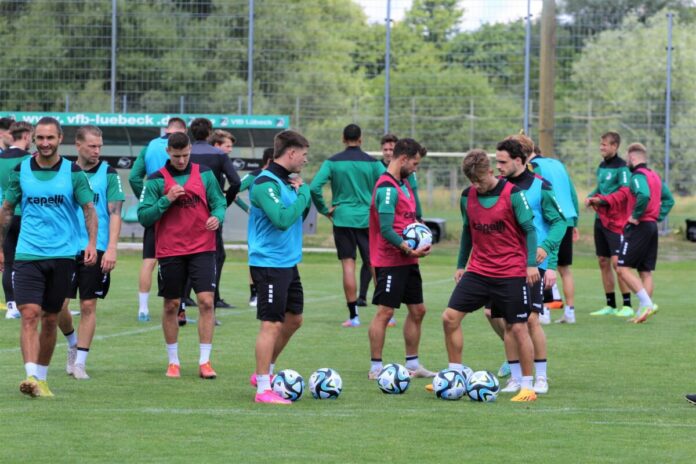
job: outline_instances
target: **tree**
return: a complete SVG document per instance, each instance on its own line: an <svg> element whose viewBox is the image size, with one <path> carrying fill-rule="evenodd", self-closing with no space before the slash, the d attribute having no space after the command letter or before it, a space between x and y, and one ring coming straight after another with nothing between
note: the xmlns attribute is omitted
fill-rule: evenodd
<svg viewBox="0 0 696 464"><path fill-rule="evenodd" d="M458 7L459 0L414 0L413 4L405 16L405 24L420 35L427 41L435 44L439 46L445 43L457 30L457 26L464 12L464 9Z"/></svg>
<svg viewBox="0 0 696 464"><path fill-rule="evenodd" d="M570 125L563 125L561 152L580 172L592 172L589 168L581 166L588 160L588 153L596 153L600 133L613 129L622 133L626 145L632 142L643 142L652 153L651 164L660 171L663 167L660 154L664 152L664 123L665 107L667 22L664 10L643 22L637 15L628 16L618 29L604 31L589 42L573 67L573 92L567 94L561 102L560 114L565 114ZM696 39L690 31L690 26L681 22L677 16L674 23L673 42L674 50L672 79L673 101L681 101L681 105L674 105L672 119L675 129L673 160L681 168L672 172L673 185L681 192L694 188L693 179L696 174L692 169L696 155L692 148L694 138L687 136L696 123L694 112L690 110L696 89L693 76L696 71L696 58L691 51L696 47ZM597 156L589 156L589 163L596 164Z"/></svg>

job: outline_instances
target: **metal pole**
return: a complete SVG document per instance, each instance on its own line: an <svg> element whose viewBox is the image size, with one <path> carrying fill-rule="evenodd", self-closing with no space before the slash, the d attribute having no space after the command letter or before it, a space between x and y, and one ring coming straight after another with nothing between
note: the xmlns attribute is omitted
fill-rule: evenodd
<svg viewBox="0 0 696 464"><path fill-rule="evenodd" d="M123 94L122 99L122 113L126 113L127 111L127 94Z"/></svg>
<svg viewBox="0 0 696 464"><path fill-rule="evenodd" d="M110 84L111 98L111 112L115 114L116 86L116 56L117 34L117 0L112 0L112 12L111 35L111 80Z"/></svg>
<svg viewBox="0 0 696 464"><path fill-rule="evenodd" d="M185 96L181 95L183 96L180 96L180 113L183 114L184 114L185 100Z"/></svg>
<svg viewBox="0 0 696 464"><path fill-rule="evenodd" d="M69 94L65 94L65 112L69 112L70 110L70 98Z"/></svg>
<svg viewBox="0 0 696 464"><path fill-rule="evenodd" d="M249 0L249 18L248 41L248 70L247 81L248 87L247 108L247 112L249 115L253 114L253 65L254 43L254 0Z"/></svg>
<svg viewBox="0 0 696 464"><path fill-rule="evenodd" d="M386 71L385 74L385 89L384 112L384 132L389 133L390 89L390 61L391 43L390 45L391 37L391 0L387 0L386 34L385 64Z"/></svg>
<svg viewBox="0 0 696 464"><path fill-rule="evenodd" d="M673 13L667 13L668 23L667 65L666 86L665 117L665 148L664 171L664 182L669 187L670 161L671 127L671 87L672 47ZM667 231L669 227L668 215L666 216L663 223L664 230Z"/></svg>
<svg viewBox="0 0 696 464"><path fill-rule="evenodd" d="M527 13L526 22L525 45L524 76L524 119L523 128L525 134L529 135L529 112L530 68L531 38L531 0L527 0Z"/></svg>
<svg viewBox="0 0 696 464"><path fill-rule="evenodd" d="M555 90L554 86L555 78L556 46L556 23L555 0L544 0L541 19L541 35L539 79L539 116L538 135L539 146L543 155L548 156L553 155L555 128Z"/></svg>

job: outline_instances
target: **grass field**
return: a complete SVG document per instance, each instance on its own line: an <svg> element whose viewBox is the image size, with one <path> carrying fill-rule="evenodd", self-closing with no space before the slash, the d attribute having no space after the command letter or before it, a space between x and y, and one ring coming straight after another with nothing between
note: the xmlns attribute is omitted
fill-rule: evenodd
<svg viewBox="0 0 696 464"><path fill-rule="evenodd" d="M596 263L586 246L581 245L576 265L578 325L570 326L548 325L550 393L532 404L513 404L503 394L495 404L440 401L424 390L425 380L416 379L404 396L385 396L365 377L370 364L366 327L375 309L362 310L363 328L343 329L339 323L346 317L338 265L333 254L307 254L300 270L306 291L305 323L281 358L277 368L293 368L306 377L318 367L334 367L344 379L344 392L337 401L319 401L306 397L289 407L254 404L248 378L254 367L253 352L257 327L254 311L245 305L248 291L243 253L230 253L223 275L223 296L239 308L218 312L223 325L216 330L212 361L220 377L215 381L197 379L198 354L196 325L185 326L180 333L181 380L165 379L166 353L158 321L139 323L136 319L137 272L140 261L136 254L121 253L109 296L99 307L96 339L88 361L89 381L77 381L64 374L66 344L61 336L49 377L55 399L27 399L16 388L24 373L18 345L18 321L0 320L0 415L2 426L1 462L241 462L447 462L695 462L696 408L683 401L683 394L696 391L693 302L694 260L668 260L659 263L655 298L662 311L645 325L631 325L617 318L589 318L588 313L604 304ZM439 318L451 292L455 244L445 244L422 262L426 304L430 311L425 320L421 348L422 363L431 370L447 367ZM496 370L504 357L502 346L487 325L481 311L464 319L465 363L475 369ZM384 356L385 362L403 362L403 342L399 328L389 330ZM151 310L156 320L162 300L151 298Z"/></svg>

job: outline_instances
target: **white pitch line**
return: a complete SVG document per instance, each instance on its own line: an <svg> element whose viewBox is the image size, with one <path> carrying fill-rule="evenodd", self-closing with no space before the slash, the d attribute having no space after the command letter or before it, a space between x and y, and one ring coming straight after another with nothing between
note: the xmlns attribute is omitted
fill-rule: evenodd
<svg viewBox="0 0 696 464"><path fill-rule="evenodd" d="M642 427L652 427L675 428L696 428L696 424L670 423L663 423L654 421L644 422L614 421L591 421L590 424L598 425L619 426Z"/></svg>

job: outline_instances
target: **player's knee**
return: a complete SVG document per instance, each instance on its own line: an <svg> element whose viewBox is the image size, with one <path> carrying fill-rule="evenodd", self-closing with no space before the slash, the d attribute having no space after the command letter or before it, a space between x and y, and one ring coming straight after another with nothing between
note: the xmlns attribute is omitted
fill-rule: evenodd
<svg viewBox="0 0 696 464"><path fill-rule="evenodd" d="M492 320L492 312L491 308L484 308L484 314L486 318L487 318L489 322Z"/></svg>
<svg viewBox="0 0 696 464"><path fill-rule="evenodd" d="M303 319L302 315L296 315L298 316L286 317L285 323L291 330L295 331L299 329L303 324Z"/></svg>
<svg viewBox="0 0 696 464"><path fill-rule="evenodd" d="M169 315L178 313L179 308L180 304L180 300L176 299L169 300L165 299L163 310L164 310L165 314Z"/></svg>
<svg viewBox="0 0 696 464"><path fill-rule="evenodd" d="M451 309L447 309L443 312L442 317L443 327L447 330L455 330L459 326L460 322L458 318L454 312Z"/></svg>

